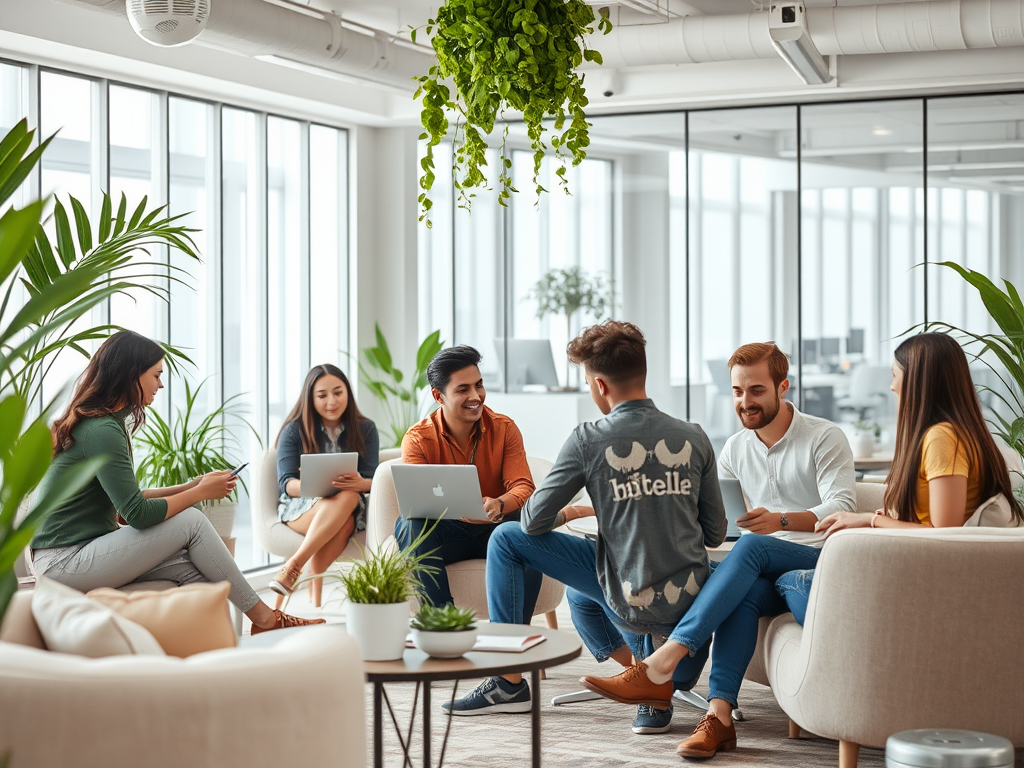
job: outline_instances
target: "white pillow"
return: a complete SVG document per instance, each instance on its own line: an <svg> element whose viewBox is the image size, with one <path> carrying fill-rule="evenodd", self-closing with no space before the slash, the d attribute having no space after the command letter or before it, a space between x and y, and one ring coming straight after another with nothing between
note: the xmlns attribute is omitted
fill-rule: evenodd
<svg viewBox="0 0 1024 768"><path fill-rule="evenodd" d="M166 655L160 645L149 631L107 607L88 598L80 592L45 576L40 576L34 589L31 606L33 616L48 650L96 658L118 655L144 654L151 655Z"/></svg>

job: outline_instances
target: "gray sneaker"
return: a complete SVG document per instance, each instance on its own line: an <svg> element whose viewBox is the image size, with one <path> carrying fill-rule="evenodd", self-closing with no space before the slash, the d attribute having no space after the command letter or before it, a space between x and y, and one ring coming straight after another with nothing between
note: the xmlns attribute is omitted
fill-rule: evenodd
<svg viewBox="0 0 1024 768"><path fill-rule="evenodd" d="M660 734L669 730L673 713L673 706L666 709L658 709L648 704L642 704L637 707L636 715L632 724L632 732L639 734Z"/></svg>
<svg viewBox="0 0 1024 768"><path fill-rule="evenodd" d="M525 713L531 711L531 698L529 686L525 680L516 685L511 683L500 677L490 677L464 697L455 701L451 705L447 702L442 703L442 710L454 716L470 716L503 713Z"/></svg>

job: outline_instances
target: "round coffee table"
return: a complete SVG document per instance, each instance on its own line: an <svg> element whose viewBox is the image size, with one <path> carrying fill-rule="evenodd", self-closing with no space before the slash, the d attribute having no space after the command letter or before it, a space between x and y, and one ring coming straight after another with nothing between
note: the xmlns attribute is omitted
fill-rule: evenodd
<svg viewBox="0 0 1024 768"><path fill-rule="evenodd" d="M415 648L407 648L401 661L363 661L367 681L373 684L373 747L375 768L383 767L383 705L387 699L384 684L391 682L416 682L416 698L422 690L423 734L423 766L429 768L431 761L430 717L431 713L431 683L435 681L483 677L512 673L531 673L531 705L532 767L537 768L541 765L540 690L540 670L572 661L580 655L582 645L578 636L567 632L534 626L481 623L479 629L481 635L523 636L542 635L546 640L521 653L499 652L470 652L458 659L436 659ZM391 713L406 759L411 764L408 739L403 739L396 720ZM442 747L439 766L443 761L448 732L446 728L445 743ZM409 728L410 735L416 712L415 699ZM448 728L452 725L449 713Z"/></svg>

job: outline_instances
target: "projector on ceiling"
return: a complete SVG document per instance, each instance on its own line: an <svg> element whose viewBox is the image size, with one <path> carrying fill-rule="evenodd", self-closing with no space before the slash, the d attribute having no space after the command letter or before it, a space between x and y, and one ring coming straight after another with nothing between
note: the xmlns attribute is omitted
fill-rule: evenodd
<svg viewBox="0 0 1024 768"><path fill-rule="evenodd" d="M209 17L210 0L126 0L127 15L133 28L141 38L154 45L162 47L173 47L187 44L195 40L205 28Z"/></svg>

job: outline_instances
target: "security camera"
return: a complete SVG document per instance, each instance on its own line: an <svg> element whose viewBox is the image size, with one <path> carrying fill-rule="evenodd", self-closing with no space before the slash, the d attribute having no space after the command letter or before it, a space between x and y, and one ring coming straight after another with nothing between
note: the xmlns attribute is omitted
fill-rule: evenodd
<svg viewBox="0 0 1024 768"><path fill-rule="evenodd" d="M601 84L601 92L604 97L608 98L613 96L622 89L619 80L619 73L617 69L602 70L597 71L602 75Z"/></svg>

